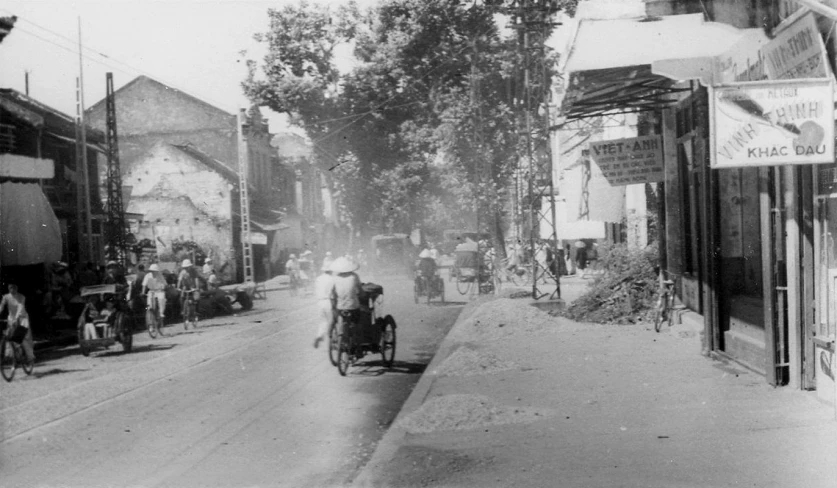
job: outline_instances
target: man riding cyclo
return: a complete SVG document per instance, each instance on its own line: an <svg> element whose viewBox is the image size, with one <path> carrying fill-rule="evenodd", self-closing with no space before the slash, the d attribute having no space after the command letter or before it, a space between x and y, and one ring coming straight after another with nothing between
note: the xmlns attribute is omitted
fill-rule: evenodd
<svg viewBox="0 0 837 488"><path fill-rule="evenodd" d="M178 276L176 288L180 294L180 305L182 311L184 309L189 293L199 289L199 277L197 271L189 259L184 259L181 264L181 269Z"/></svg>
<svg viewBox="0 0 837 488"><path fill-rule="evenodd" d="M344 257L338 257L331 265L331 269L333 273L332 279L334 284L335 309L337 315L344 319L338 322L338 334L343 334L345 329L345 322L358 323L361 306L361 293L362 291L360 277L354 272L359 268L356 264Z"/></svg>
<svg viewBox="0 0 837 488"><path fill-rule="evenodd" d="M430 250L426 248L419 253L419 259L417 265L417 271L416 280L421 288L423 294L430 293L430 290L438 289L438 286L436 282L438 278L436 274L438 267L435 259L433 258ZM425 289L426 286L430 289Z"/></svg>

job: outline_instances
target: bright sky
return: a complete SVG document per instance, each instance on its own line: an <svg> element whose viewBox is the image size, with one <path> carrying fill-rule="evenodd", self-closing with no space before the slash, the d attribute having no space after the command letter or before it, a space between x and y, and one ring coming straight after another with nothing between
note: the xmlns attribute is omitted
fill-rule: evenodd
<svg viewBox="0 0 837 488"><path fill-rule="evenodd" d="M253 40L253 34L266 31L268 27L267 9L297 2L291 0L5 0L0 5L0 16L17 15L18 22L0 46L0 86L25 92L25 71L29 71L29 92L32 97L70 115L76 114L75 80L79 73L78 24L81 17L85 106L89 107L105 97L105 72L112 71L117 89L142 73L232 113L248 104L239 85L246 75L245 59L261 60L265 50ZM271 116L271 132L284 130L283 117ZM361 6L375 5L375 0L358 0ZM327 2L333 5L343 0Z"/></svg>

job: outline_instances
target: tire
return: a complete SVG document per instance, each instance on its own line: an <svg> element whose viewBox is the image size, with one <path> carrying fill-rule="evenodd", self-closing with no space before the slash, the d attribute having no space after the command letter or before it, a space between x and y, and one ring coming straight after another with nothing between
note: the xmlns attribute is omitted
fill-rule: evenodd
<svg viewBox="0 0 837 488"><path fill-rule="evenodd" d="M347 371L350 364L349 349L350 345L345 333L338 336L338 356L337 367L338 371L341 376L346 376Z"/></svg>
<svg viewBox="0 0 837 488"><path fill-rule="evenodd" d="M0 338L0 372L2 376L7 382L11 382L15 374L16 366L16 359L14 349L11 343L4 337Z"/></svg>
<svg viewBox="0 0 837 488"><path fill-rule="evenodd" d="M391 315L387 315L383 321L381 337L379 345L383 361L386 367L390 368L393 364L396 350L396 325L395 321Z"/></svg>
<svg viewBox="0 0 837 488"><path fill-rule="evenodd" d="M22 368L26 375L32 375L34 368L34 362L25 357L25 353L23 350L22 346L18 348L18 350L22 357L21 361L22 365Z"/></svg>
<svg viewBox="0 0 837 488"><path fill-rule="evenodd" d="M184 331L188 331L191 315L191 310L192 306L187 298L184 304L182 311L182 315Z"/></svg>
<svg viewBox="0 0 837 488"><path fill-rule="evenodd" d="M668 320L667 314L665 309L666 307L665 300L661 298L661 302L658 306L655 312L654 321L654 325L655 331L659 333L662 327L663 322Z"/></svg>
<svg viewBox="0 0 837 488"><path fill-rule="evenodd" d="M414 280L414 303L417 304L419 303L419 292L420 286L418 280Z"/></svg>
<svg viewBox="0 0 837 488"><path fill-rule="evenodd" d="M87 357L90 353L90 349L86 346L85 342L83 329L78 329L77 333L80 350L83 356Z"/></svg>
<svg viewBox="0 0 837 488"><path fill-rule="evenodd" d="M429 306L433 292L431 284L431 279L429 278L425 278L424 281L424 286L426 294L426 302Z"/></svg>
<svg viewBox="0 0 837 488"><path fill-rule="evenodd" d="M464 281L458 280L456 286L458 292L462 295L466 295L470 290L472 283L471 281Z"/></svg>
<svg viewBox="0 0 837 488"><path fill-rule="evenodd" d="M328 341L328 354L330 363L334 366L338 366L339 352L339 338L337 332L337 327L334 325L332 325L329 332Z"/></svg>
<svg viewBox="0 0 837 488"><path fill-rule="evenodd" d="M157 318L151 309L146 309L145 317L146 327L150 337L153 339L157 337L158 331L157 323Z"/></svg>
<svg viewBox="0 0 837 488"><path fill-rule="evenodd" d="M242 291L237 293L237 300L241 307L243 311L250 311L253 307L253 302L251 297L247 293Z"/></svg>

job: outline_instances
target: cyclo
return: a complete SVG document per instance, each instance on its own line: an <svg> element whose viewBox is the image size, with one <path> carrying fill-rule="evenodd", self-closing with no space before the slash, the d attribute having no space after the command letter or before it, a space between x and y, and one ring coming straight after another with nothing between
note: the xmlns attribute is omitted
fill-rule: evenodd
<svg viewBox="0 0 837 488"><path fill-rule="evenodd" d="M336 323L332 325L329 337L329 356L331 363L337 367L340 375L345 376L350 365L354 365L368 353L380 353L385 367L391 367L393 363L396 349L396 322L390 314L383 317L377 317L377 310L383 305L383 286L372 283L363 283L361 287L360 301L362 306L359 311L336 313Z"/></svg>
<svg viewBox="0 0 837 488"><path fill-rule="evenodd" d="M416 262L414 284L414 299L415 303L419 302L420 297L425 296L428 304L432 298L439 297L443 303L445 302L444 287L444 281L439 275L439 271L435 265L435 261L430 263L430 266L425 263L433 259L423 251L417 264Z"/></svg>
<svg viewBox="0 0 837 488"><path fill-rule="evenodd" d="M87 303L78 321L77 329L78 341L82 354L87 357L93 349L108 348L118 342L122 345L123 352L131 352L133 335L133 318L127 300L128 292L115 284L107 284L82 287L79 294ZM102 307L106 307L105 303L113 300L114 306L112 313L106 314L101 313L98 303L102 303ZM98 296L98 300L92 298ZM86 328L88 333L84 334Z"/></svg>
<svg viewBox="0 0 837 488"><path fill-rule="evenodd" d="M490 293L493 289L493 282L490 269L484 265L479 265L482 257L476 250L458 250L454 252L455 258L454 264L450 272L450 279L456 281L457 291L463 295L467 294L471 289L474 284L479 283L479 288L481 293Z"/></svg>

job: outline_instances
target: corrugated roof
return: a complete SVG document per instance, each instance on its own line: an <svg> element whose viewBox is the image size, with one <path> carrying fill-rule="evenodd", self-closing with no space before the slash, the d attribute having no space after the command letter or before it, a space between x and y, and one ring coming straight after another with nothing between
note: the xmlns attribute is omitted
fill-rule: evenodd
<svg viewBox="0 0 837 488"><path fill-rule="evenodd" d="M169 144L173 147L183 152L190 157L214 170L233 183L238 183L238 174L222 162L210 156L191 144L189 143L183 145Z"/></svg>

